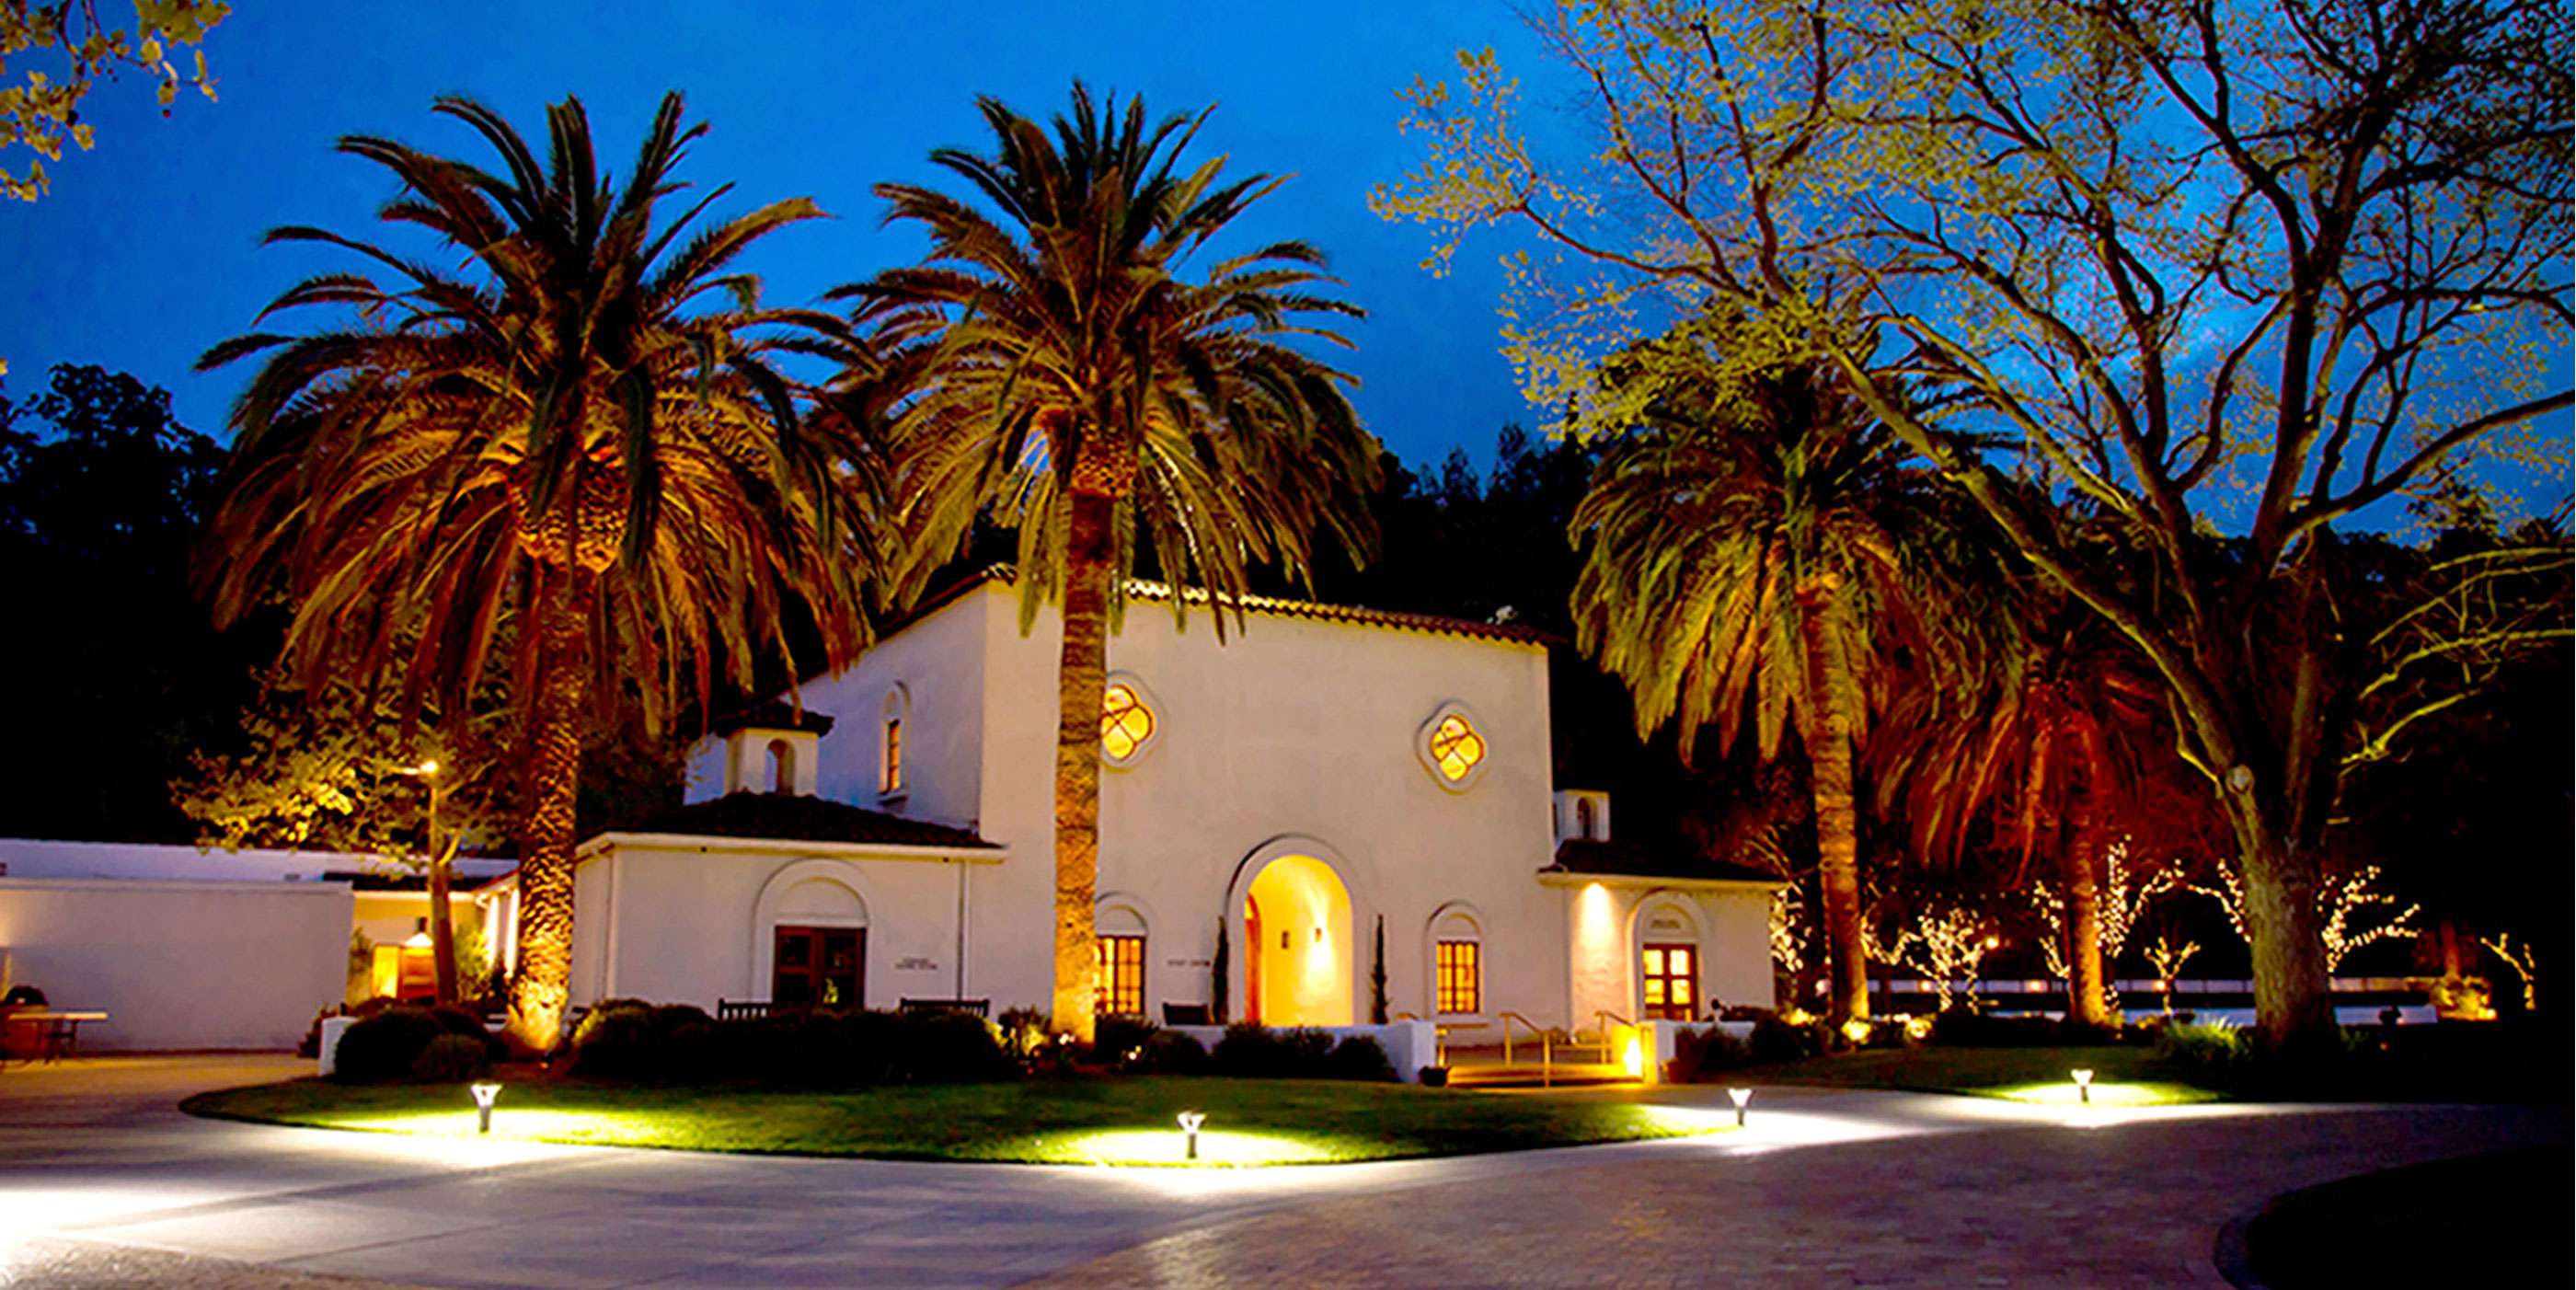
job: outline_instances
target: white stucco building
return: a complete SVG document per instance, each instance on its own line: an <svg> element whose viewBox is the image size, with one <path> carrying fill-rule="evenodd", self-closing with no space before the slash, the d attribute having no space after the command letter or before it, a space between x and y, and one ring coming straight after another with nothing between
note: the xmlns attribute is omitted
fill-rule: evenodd
<svg viewBox="0 0 2576 1290"><path fill-rule="evenodd" d="M1770 1003L1767 875L1651 859L1610 840L1607 797L1554 791L1545 640L1522 628L1284 601L1257 601L1223 643L1203 609L1178 628L1160 589L1144 587L1109 645L1096 909L1106 1010L1313 1026L1369 1022L1381 926L1388 1011L1473 1029L1509 1010L1539 1025L1577 1029L1613 1017L1707 1017L1714 1001ZM692 754L687 806L644 827L587 840L577 863L573 1002L633 996L713 1007L725 1000L897 1005L906 999L968 999L1044 1008L1050 996L1053 891L1052 780L1060 622L1051 609L1022 633L1018 589L998 570L929 603L840 676L805 682L797 697L726 722ZM507 884L491 890L502 945L514 942Z"/></svg>

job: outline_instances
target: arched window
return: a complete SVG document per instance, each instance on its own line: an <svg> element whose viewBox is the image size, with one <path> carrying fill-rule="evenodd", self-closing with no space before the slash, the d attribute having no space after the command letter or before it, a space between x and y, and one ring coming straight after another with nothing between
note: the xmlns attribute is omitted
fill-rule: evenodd
<svg viewBox="0 0 2576 1290"><path fill-rule="evenodd" d="M1579 795L1575 798L1576 836L1582 839L1593 839L1597 837L1595 803L1588 797Z"/></svg>
<svg viewBox="0 0 2576 1290"><path fill-rule="evenodd" d="M1432 926L1433 1003L1437 1013L1445 1015L1477 1014L1482 1012L1481 929L1474 916L1454 906L1434 919Z"/></svg>
<svg viewBox="0 0 2576 1290"><path fill-rule="evenodd" d="M1142 1015L1145 1011L1147 928L1143 915L1131 903L1108 903L1094 915L1098 961L1094 1010L1101 1015Z"/></svg>
<svg viewBox="0 0 2576 1290"><path fill-rule="evenodd" d="M794 794L797 780L794 747L786 738L774 738L767 744L770 790L773 794Z"/></svg>

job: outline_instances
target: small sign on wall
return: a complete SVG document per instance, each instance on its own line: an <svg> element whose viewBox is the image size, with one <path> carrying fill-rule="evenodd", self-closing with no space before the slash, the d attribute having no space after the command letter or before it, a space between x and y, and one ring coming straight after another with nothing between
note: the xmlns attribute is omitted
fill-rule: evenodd
<svg viewBox="0 0 2576 1290"><path fill-rule="evenodd" d="M940 964L926 957L910 956L898 959L894 966L898 971L936 971Z"/></svg>
<svg viewBox="0 0 2576 1290"><path fill-rule="evenodd" d="M1188 968L1189 967L1206 968L1212 965L1211 960L1207 958L1180 958L1176 957L1166 959L1167 966Z"/></svg>

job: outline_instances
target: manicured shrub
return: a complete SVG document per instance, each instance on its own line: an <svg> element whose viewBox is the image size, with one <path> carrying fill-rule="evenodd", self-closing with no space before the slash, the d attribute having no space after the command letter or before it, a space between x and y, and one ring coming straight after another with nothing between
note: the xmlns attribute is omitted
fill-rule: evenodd
<svg viewBox="0 0 2576 1290"><path fill-rule="evenodd" d="M428 1045L445 1033L437 1018L427 1009L394 1005L358 1021L343 1033L336 1051L333 1081L346 1084L376 1083L408 1078Z"/></svg>
<svg viewBox="0 0 2576 1290"><path fill-rule="evenodd" d="M904 1083L986 1082L1008 1076L1012 1065L998 1042L996 1029L979 1017L963 1012L934 1010L898 1017L899 1026L887 1034L893 1057L891 1074Z"/></svg>
<svg viewBox="0 0 2576 1290"><path fill-rule="evenodd" d="M1339 1075L1333 1061L1336 1046L1329 1032L1308 1028L1276 1030L1248 1023L1230 1025L1211 1055L1211 1068L1214 1074L1241 1078L1310 1079L1358 1077ZM1376 1050L1376 1062L1385 1063L1385 1054L1372 1038L1354 1036ZM1355 1055L1350 1061L1365 1064L1366 1059Z"/></svg>
<svg viewBox="0 0 2576 1290"><path fill-rule="evenodd" d="M997 1019L1004 1048L1012 1057L1024 1059L1036 1057L1049 1041L1049 1018L1046 1012L1032 1007L1020 1006L1002 1010Z"/></svg>
<svg viewBox="0 0 2576 1290"><path fill-rule="evenodd" d="M1210 1058L1206 1047L1193 1036L1175 1031L1157 1030L1144 1042L1136 1067L1145 1073L1191 1075L1204 1073L1209 1067Z"/></svg>
<svg viewBox="0 0 2576 1290"><path fill-rule="evenodd" d="M2154 1044L2157 1060L2189 1082L2223 1085L2228 1080L2243 1073L2253 1057L2254 1050L2245 1032L2223 1025L2176 1024L2163 1027Z"/></svg>
<svg viewBox="0 0 2576 1290"><path fill-rule="evenodd" d="M1667 1064L1667 1078L1679 1082L1711 1082L1724 1074L1754 1063L1753 1049L1747 1042L1722 1029L1713 1026L1705 1030L1684 1030L1677 1033L1674 1057Z"/></svg>
<svg viewBox="0 0 2576 1290"><path fill-rule="evenodd" d="M2069 1042L2069 1036L2059 1021L2045 1016L1999 1016L1954 1009L1939 1016L1933 1023L1931 1038L1935 1044L1944 1046L1994 1048L2058 1046Z"/></svg>
<svg viewBox="0 0 2576 1290"><path fill-rule="evenodd" d="M1774 1014L1766 1014L1756 1020L1748 1044L1753 1062L1763 1064L1800 1060L1821 1055L1828 1048L1828 1030L1823 1022L1791 1023Z"/></svg>
<svg viewBox="0 0 2576 1290"><path fill-rule="evenodd" d="M1104 1064L1115 1065L1128 1063L1134 1056L1141 1056L1141 1050L1159 1030L1154 1024L1140 1017L1113 1015L1099 1018L1096 1025L1093 1046L1099 1060Z"/></svg>
<svg viewBox="0 0 2576 1290"><path fill-rule="evenodd" d="M1354 1035L1345 1038L1332 1049L1324 1061L1323 1074L1325 1078L1355 1081L1394 1082L1397 1078L1387 1054L1374 1036Z"/></svg>
<svg viewBox="0 0 2576 1290"><path fill-rule="evenodd" d="M410 1073L413 1079L434 1083L456 1083L476 1078L490 1070L490 1061L484 1037L442 1033L431 1039L415 1060Z"/></svg>

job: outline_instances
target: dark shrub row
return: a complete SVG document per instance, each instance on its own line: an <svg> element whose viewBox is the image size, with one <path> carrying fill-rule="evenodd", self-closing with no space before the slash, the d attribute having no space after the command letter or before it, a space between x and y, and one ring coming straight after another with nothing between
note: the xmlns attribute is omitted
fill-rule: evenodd
<svg viewBox="0 0 2576 1290"><path fill-rule="evenodd" d="M1247 1023L1230 1025L1210 1056L1210 1068L1213 1074L1244 1078L1285 1078L1394 1081L1397 1077L1382 1046L1371 1036L1349 1036L1336 1044L1327 1032L1311 1029L1275 1030Z"/></svg>
<svg viewBox="0 0 2576 1290"><path fill-rule="evenodd" d="M457 1007L386 1006L355 1022L342 1034L337 1048L333 1080L342 1083L374 1083L405 1079L445 1082L468 1080L487 1071L507 1051L499 1037L488 1033L481 1018Z"/></svg>
<svg viewBox="0 0 2576 1290"><path fill-rule="evenodd" d="M1006 1077L1014 1071L991 1028L980 1017L945 1011L907 1013L825 1010L738 1021L716 1021L696 1007L614 999L592 1009L574 1035L572 1073L583 1077L649 1083L751 1082L795 1087L836 1088L982 1081Z"/></svg>

